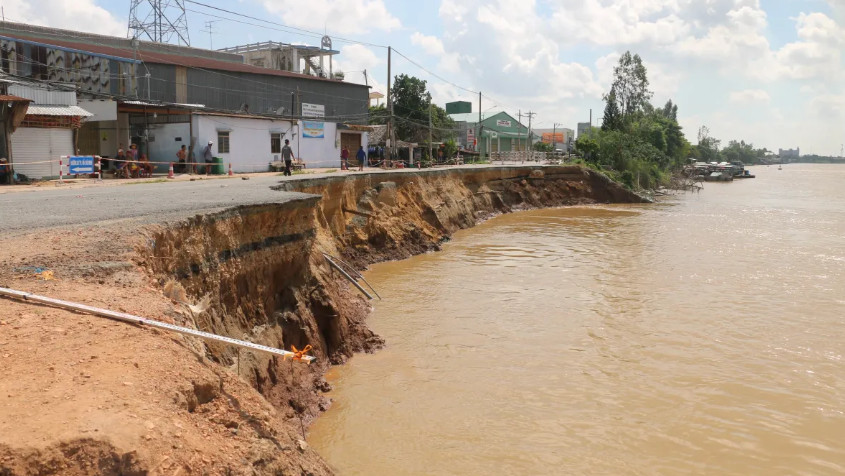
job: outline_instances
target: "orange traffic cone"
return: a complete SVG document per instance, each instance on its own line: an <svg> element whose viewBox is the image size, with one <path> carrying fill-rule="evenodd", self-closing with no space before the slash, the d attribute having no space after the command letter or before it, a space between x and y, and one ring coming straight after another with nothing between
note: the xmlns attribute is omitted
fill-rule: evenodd
<svg viewBox="0 0 845 476"><path fill-rule="evenodd" d="M232 176L234 175L232 170L231 161L228 165L228 176Z"/></svg>
<svg viewBox="0 0 845 476"><path fill-rule="evenodd" d="M169 165L169 169L167 178L171 179L174 178L174 170L172 161Z"/></svg>

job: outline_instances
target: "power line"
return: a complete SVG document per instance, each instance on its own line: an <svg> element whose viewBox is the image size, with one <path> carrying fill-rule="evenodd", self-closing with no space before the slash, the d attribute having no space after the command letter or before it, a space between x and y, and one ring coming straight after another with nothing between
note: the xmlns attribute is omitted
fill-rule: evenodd
<svg viewBox="0 0 845 476"><path fill-rule="evenodd" d="M422 66L399 51L395 49L394 50L396 53L412 64L436 78L459 89L474 95L479 93L478 91L474 91L470 89L460 86L444 78Z"/></svg>
<svg viewBox="0 0 845 476"><path fill-rule="evenodd" d="M313 36L319 38L323 37L324 33L314 31L291 26L276 22L248 15L217 7L193 0L183 0L186 2L206 8L222 12L244 18L281 27L299 32L303 35ZM357 44L381 48L386 48L388 46L356 40L340 37L333 36L332 38L346 43Z"/></svg>

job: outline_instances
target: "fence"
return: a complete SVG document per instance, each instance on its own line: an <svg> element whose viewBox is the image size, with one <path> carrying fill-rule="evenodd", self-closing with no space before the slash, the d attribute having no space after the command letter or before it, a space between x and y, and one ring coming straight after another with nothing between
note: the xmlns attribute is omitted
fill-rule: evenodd
<svg viewBox="0 0 845 476"><path fill-rule="evenodd" d="M565 162L565 157L561 154L533 151L509 151L505 152L490 152L491 163L499 162L503 163L508 162L518 162L520 163L531 162L540 164L545 163L559 164Z"/></svg>

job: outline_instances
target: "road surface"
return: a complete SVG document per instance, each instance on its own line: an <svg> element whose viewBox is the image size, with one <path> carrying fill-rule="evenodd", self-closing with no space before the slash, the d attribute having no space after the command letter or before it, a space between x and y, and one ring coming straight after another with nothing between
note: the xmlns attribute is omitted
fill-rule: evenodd
<svg viewBox="0 0 845 476"><path fill-rule="evenodd" d="M122 219L137 219L139 223L177 219L237 206L273 203L281 203L308 195L295 192L274 191L270 187L279 183L284 177L270 175L241 180L240 178L111 185L107 184L82 188L64 188L44 189L35 191L0 194L0 234L4 234L71 225L83 225Z"/></svg>

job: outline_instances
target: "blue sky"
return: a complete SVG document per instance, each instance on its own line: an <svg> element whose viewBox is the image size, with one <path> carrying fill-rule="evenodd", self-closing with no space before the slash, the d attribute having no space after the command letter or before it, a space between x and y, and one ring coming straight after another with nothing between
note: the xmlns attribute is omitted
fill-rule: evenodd
<svg viewBox="0 0 845 476"><path fill-rule="evenodd" d="M477 102L477 95L464 90L484 92L483 110L534 111L538 128L558 123L574 129L577 122L587 121L591 107L595 123L601 114L614 63L625 50L640 54L648 68L655 104L671 99L679 105L679 119L693 144L702 124L726 144L731 139L742 139L770 149L801 147L803 153L838 154L845 135L845 0L520 0L443 0L430 2L377 0L243 0L234 2L203 0L209 4L280 24L261 29L256 21L241 19L187 2L192 47L210 46L204 22L215 19L213 45L221 47L266 40L318 44L317 36L292 32L281 25L329 33L340 52L335 65L347 72L347 81L364 82L364 68L374 89L384 92L386 80L386 49L375 45L390 45L420 65L453 83L444 82L394 54L393 74L405 73L427 79L437 103L460 99ZM6 19L125 36L130 0L7 0L2 3ZM343 37L360 43L339 41Z"/></svg>

